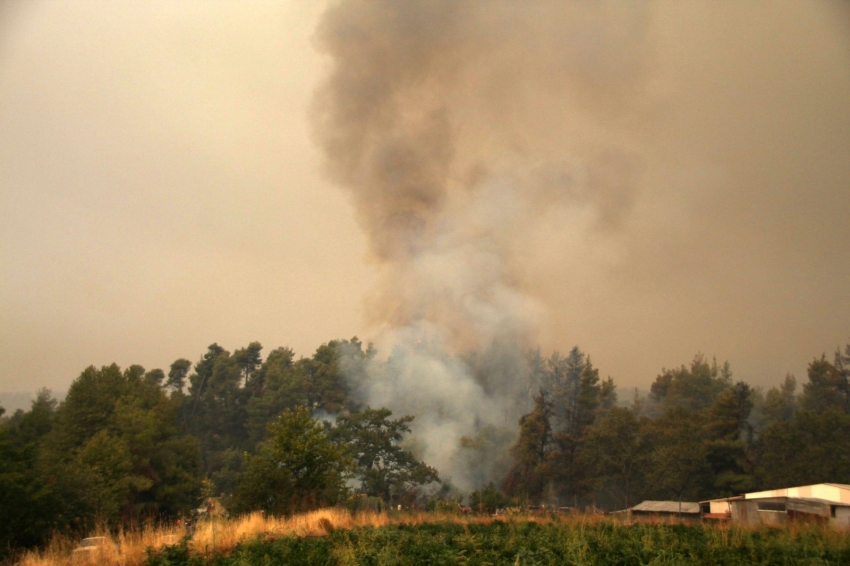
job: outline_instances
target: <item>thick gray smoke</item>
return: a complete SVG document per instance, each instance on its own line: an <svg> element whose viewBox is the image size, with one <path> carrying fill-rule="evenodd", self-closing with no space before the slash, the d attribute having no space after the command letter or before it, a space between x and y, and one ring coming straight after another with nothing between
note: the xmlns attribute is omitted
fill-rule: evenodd
<svg viewBox="0 0 850 566"><path fill-rule="evenodd" d="M426 460L463 489L474 489L504 471L486 454L473 467L459 447L472 441L481 450L497 445L502 454L528 401L529 380L521 352L535 341L546 313L523 279L526 250L568 210L602 232L619 230L629 214L643 164L624 136L613 135L635 119L635 108L648 103L642 92L643 65L648 58L642 41L647 18L642 3L590 4L555 2L521 2L353 0L336 3L325 15L316 38L333 63L330 78L317 96L315 122L331 176L351 192L360 222L383 272L382 282L369 301L369 316L381 329L378 350L392 353L388 362L376 362L366 382L359 384L370 404L416 416L415 432ZM472 350L499 354L499 367L482 372L460 354Z"/></svg>

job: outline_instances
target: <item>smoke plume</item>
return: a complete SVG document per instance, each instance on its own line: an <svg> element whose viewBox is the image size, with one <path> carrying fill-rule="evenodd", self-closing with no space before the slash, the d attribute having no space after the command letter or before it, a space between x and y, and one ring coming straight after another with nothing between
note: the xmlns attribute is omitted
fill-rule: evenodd
<svg viewBox="0 0 850 566"><path fill-rule="evenodd" d="M481 431L512 428L527 405L529 382L521 352L535 340L546 311L523 283L523 257L538 232L569 206L581 211L597 229L617 231L628 218L642 164L626 139L619 141L609 133L626 127L636 107L647 103L641 92L646 56L644 44L645 8L635 2L610 5L551 2L518 2L353 0L337 3L327 11L317 34L319 46L333 60L330 77L317 96L315 122L332 178L351 192L361 226L367 232L372 252L384 271L380 286L369 300L368 316L384 330L378 343L393 352L388 362L377 365L361 386L370 404L416 415L415 433L424 446L424 458L463 488L473 488L497 471L470 470L458 451L462 438L481 437ZM461 352L499 350L501 366L486 372L488 385Z"/></svg>

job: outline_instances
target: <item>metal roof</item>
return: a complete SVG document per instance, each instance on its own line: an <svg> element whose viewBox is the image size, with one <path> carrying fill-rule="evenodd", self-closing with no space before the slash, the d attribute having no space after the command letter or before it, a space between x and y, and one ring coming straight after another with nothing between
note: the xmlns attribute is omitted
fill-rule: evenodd
<svg viewBox="0 0 850 566"><path fill-rule="evenodd" d="M745 499L741 499L741 501L752 501L756 502L763 501L771 501L802 502L815 503L840 507L850 507L850 503L839 502L820 498L808 497L776 496L772 497L765 497Z"/></svg>
<svg viewBox="0 0 850 566"><path fill-rule="evenodd" d="M843 505L850 503L848 496L850 493L850 485L846 484L832 483L822 483L803 486L798 486L748 493L730 497L718 498L702 501L699 503L707 503L725 501L729 502L740 499L762 499L772 497L790 497L802 499L817 499ZM839 493L843 491L844 495L839 495L838 499L826 499L813 497L813 490L826 486L839 489Z"/></svg>
<svg viewBox="0 0 850 566"><path fill-rule="evenodd" d="M850 503L850 485L834 483L821 483L809 485L788 487L747 493L745 495L745 499L755 499L769 497L787 497L810 498L817 498L829 500L837 502Z"/></svg>
<svg viewBox="0 0 850 566"><path fill-rule="evenodd" d="M632 511L651 513L676 513L699 514L699 504L695 502L661 501L645 501L631 508Z"/></svg>

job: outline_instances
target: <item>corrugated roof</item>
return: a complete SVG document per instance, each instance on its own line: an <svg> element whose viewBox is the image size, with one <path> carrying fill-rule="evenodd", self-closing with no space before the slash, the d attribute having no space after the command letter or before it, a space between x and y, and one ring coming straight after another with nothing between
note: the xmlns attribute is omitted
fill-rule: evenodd
<svg viewBox="0 0 850 566"><path fill-rule="evenodd" d="M770 500L776 501L777 500L781 500L789 502L795 501L809 502L842 507L850 507L850 503L843 503L825 499L809 497L774 496L776 497L752 498L744 501L754 501L756 502Z"/></svg>
<svg viewBox="0 0 850 566"><path fill-rule="evenodd" d="M654 513L676 513L699 514L699 504L695 502L661 501L645 501L631 508L632 511Z"/></svg>

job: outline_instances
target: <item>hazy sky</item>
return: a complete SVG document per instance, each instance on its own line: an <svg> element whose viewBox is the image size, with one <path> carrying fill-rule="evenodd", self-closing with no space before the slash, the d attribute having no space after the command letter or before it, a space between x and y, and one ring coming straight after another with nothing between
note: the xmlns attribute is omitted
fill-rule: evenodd
<svg viewBox="0 0 850 566"><path fill-rule="evenodd" d="M850 341L850 9L845 2L695 2L590 4L558 14L536 13L523 18L460 14L456 31L475 33L448 42L470 59L444 66L452 71L413 93L434 92L451 114L456 163L485 166L509 179L569 174L579 179L550 207L546 190L533 197L535 224L511 234L510 279L541 307L536 337L545 350L579 346L622 387L646 387L662 368L688 362L697 351L731 362L735 377L770 386L790 371L803 378L809 360ZM383 293L398 274L386 266L362 192L340 189L327 174L311 115L315 93L332 69L357 64L362 38L347 36L345 24L368 12L361 2L345 2L317 39L316 30L326 6L319 2L70 2L25 0L0 6L0 392L63 389L87 366L114 363L166 368L176 357L198 358L212 341L232 350L258 339L268 350L286 344L305 356L330 338L377 336ZM388 32L379 38L390 53L411 49L404 34ZM437 19L406 22L413 30L444 29ZM398 31L390 18L370 29ZM469 7L510 6L523 3L468 3Z"/></svg>

